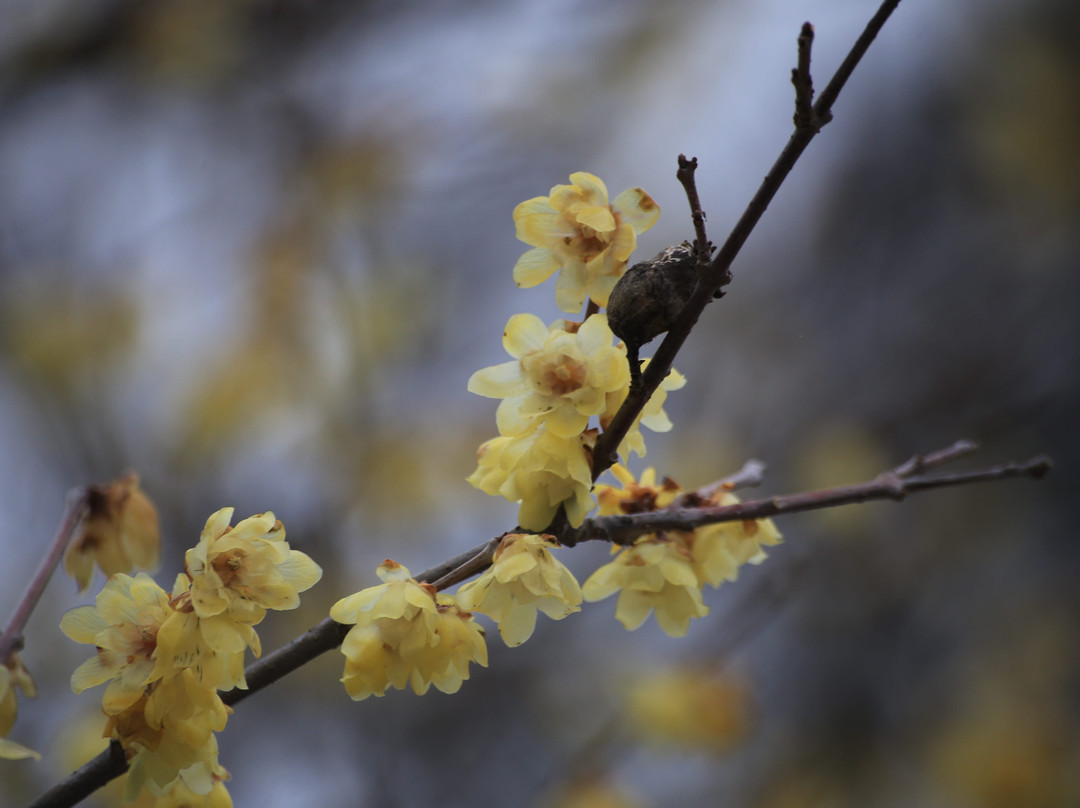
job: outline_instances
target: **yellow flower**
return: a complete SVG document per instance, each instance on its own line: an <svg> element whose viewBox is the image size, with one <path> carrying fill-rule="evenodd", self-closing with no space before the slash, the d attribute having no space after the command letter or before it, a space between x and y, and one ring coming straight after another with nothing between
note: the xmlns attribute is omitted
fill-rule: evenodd
<svg viewBox="0 0 1080 808"><path fill-rule="evenodd" d="M681 494L681 487L669 478L665 478L659 486L656 483L656 473L654 468L644 469L639 482L622 464L614 464L609 470L623 485L622 490L606 484L598 484L595 488L596 499L599 507L598 514L602 516L653 511L668 506Z"/></svg>
<svg viewBox="0 0 1080 808"><path fill-rule="evenodd" d="M0 665L0 759L18 759L31 758L40 759L40 754L13 741L8 740L6 736L10 733L16 720L18 709L16 694L16 687L27 697L34 698L37 694L36 686L29 672L23 664L16 653L11 653L6 663Z"/></svg>
<svg viewBox="0 0 1080 808"><path fill-rule="evenodd" d="M190 668L200 684L219 690L228 690L238 686L245 690L247 686L244 674L244 651L220 652L214 649L205 638L201 626L203 621L194 611L190 596L190 579L182 573L177 576L170 602L175 609L158 630L156 660L158 673L163 676L179 668ZM261 642L253 627L237 620L233 622L231 629L240 635L246 646L251 648L256 657L261 656ZM227 620L226 616L212 619Z"/></svg>
<svg viewBox="0 0 1080 808"><path fill-rule="evenodd" d="M467 479L470 484L489 494L502 496L509 501L519 503L518 524L527 530L542 530L550 524L560 505L564 506L571 525L578 527L594 505L590 492L592 487L591 464L585 448L595 442L594 430L572 438L561 438L542 427L520 437L497 437L482 444L478 451L478 467Z"/></svg>
<svg viewBox="0 0 1080 808"><path fill-rule="evenodd" d="M659 207L644 190L635 187L622 192L609 204L607 188L600 179L586 172L577 172L570 176L571 185L555 185L548 197L535 197L518 205L513 213L518 238L533 247L519 258L514 268L514 280L518 286L528 288L542 283L557 271L561 270L556 287L556 302L563 311L577 313L587 297L591 297L599 306L606 306L611 290L626 270L627 260L636 246L637 235L648 230L659 218Z"/></svg>
<svg viewBox="0 0 1080 808"><path fill-rule="evenodd" d="M783 540L771 519L761 519L720 523L699 528L694 531L692 546L693 567L700 581L718 588L723 581L734 581L737 577L738 568L745 563L759 564L767 558L762 545L777 545ZM729 492L720 491L704 504L724 506L738 504L738 498Z"/></svg>
<svg viewBox="0 0 1080 808"><path fill-rule="evenodd" d="M645 457L646 451L644 439L640 431L640 426L644 425L654 432L668 432L674 426L663 409L668 392L680 389L687 383L685 377L673 368L658 387L635 420L617 449L624 461L628 459L630 452L635 452L641 457ZM606 407L600 418L601 428L606 430L627 396L629 390L628 386L621 390L608 394ZM649 360L645 360L642 365L643 371Z"/></svg>
<svg viewBox="0 0 1080 808"><path fill-rule="evenodd" d="M286 610L299 606L299 593L311 587L321 578L322 570L304 553L289 548L282 523L270 511L241 521L234 527L229 526L234 508L222 508L208 519L198 545L185 554L185 568L192 585L188 594L191 606L200 619L199 628L211 649L222 654L241 652L246 645L253 647L251 627L263 620L267 609Z"/></svg>
<svg viewBox="0 0 1080 808"><path fill-rule="evenodd" d="M128 755L129 765L126 799L131 801L144 786L153 794L162 795L179 780L196 793L208 794L213 786L212 774L218 769L216 740L213 733L224 729L230 709L223 704L215 691L198 684L191 671L186 669L149 685L140 699L121 712L110 716L104 735L119 740Z"/></svg>
<svg viewBox="0 0 1080 808"><path fill-rule="evenodd" d="M424 694L432 684L442 692L455 693L469 676L469 663L487 664L487 651L481 628L450 597L437 594L431 585L414 581L406 567L386 559L376 572L384 583L358 592L335 603L330 612L331 619L344 624L355 624L345 637L340 650L347 657L342 680L349 695L355 700L384 695L388 687L403 689L409 684L416 694Z"/></svg>
<svg viewBox="0 0 1080 808"><path fill-rule="evenodd" d="M65 569L76 581L81 592L86 589L92 576L94 563L108 576L118 573L130 573L133 568L152 569L157 565L160 549L158 515L153 503L138 487L139 479L135 472L130 471L122 477L104 486L93 486L88 491L88 511L66 551L64 559Z"/></svg>
<svg viewBox="0 0 1080 808"><path fill-rule="evenodd" d="M74 692L79 693L88 688L110 681L103 698L103 708L107 714L115 714L129 707L142 696L145 686L161 675L155 672L155 655L158 631L171 612L168 595L146 573L139 573L135 578L122 574L112 575L96 598L96 605L75 607L63 616L59 628L74 641L98 646L96 655L82 664L74 671L71 681Z"/></svg>
<svg viewBox="0 0 1080 808"><path fill-rule="evenodd" d="M476 579L462 586L457 593L458 601L463 609L485 613L497 622L504 642L511 647L519 645L530 638L535 628L538 610L556 621L580 610L582 591L572 573L550 553L550 549L559 546L553 536L528 534L506 534L494 554L492 566Z"/></svg>
<svg viewBox="0 0 1080 808"><path fill-rule="evenodd" d="M640 627L652 610L659 625L669 636L677 637L686 635L691 619L705 616L710 611L702 601L700 584L695 573L685 534L675 533L666 538L644 537L632 546L618 550L616 558L593 573L582 587L584 598L591 602L602 600L619 591L615 616L629 631Z"/></svg>
<svg viewBox="0 0 1080 808"><path fill-rule="evenodd" d="M631 724L638 734L655 743L688 747L728 748L745 736L751 721L749 694L744 683L730 676L718 676L713 673L686 669L670 669L649 674L636 681L627 692L627 710Z"/></svg>
<svg viewBox="0 0 1080 808"><path fill-rule="evenodd" d="M607 394L627 388L629 384L629 373L624 347L615 347L605 314L593 314L580 325L558 321L547 328L534 314L517 314L510 318L503 333L503 346L515 360L476 371L467 383L469 391L482 396L503 399L497 410L497 423L500 435L521 436L542 421L551 433L569 439L585 431L590 417L601 414L607 406Z"/></svg>

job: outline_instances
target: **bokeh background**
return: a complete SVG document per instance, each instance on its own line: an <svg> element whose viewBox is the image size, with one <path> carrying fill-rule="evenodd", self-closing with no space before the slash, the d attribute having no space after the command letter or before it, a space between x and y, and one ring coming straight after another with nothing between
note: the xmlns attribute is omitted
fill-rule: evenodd
<svg viewBox="0 0 1080 808"><path fill-rule="evenodd" d="M165 549L158 581L168 586L212 510L276 511L293 542L327 571L297 612L272 614L259 629L269 649L317 622L337 598L375 582L374 566L390 556L418 571L512 526L516 509L467 486L478 443L494 434L494 403L465 392L470 372L505 359L499 337L507 317L522 310L556 319L551 285L517 291L509 271L525 246L513 238L512 207L585 169L605 178L612 193L640 184L661 204L663 218L640 242L639 259L692 235L684 197L673 176L680 151L700 158L699 182L713 240L721 241L790 133L795 38L804 19L817 25L813 72L821 87L877 5L869 0L461 0L413 4L356 0L2 0L0 33L0 615L7 615L53 532L66 489L135 468L161 511ZM542 622L529 644L506 650L491 631L491 662L456 695L398 693L354 705L338 684L342 658L333 652L240 706L220 740L236 805L619 805L1047 807L1080 805L1080 550L1074 536L1080 230L1080 7L1072 0L904 0L740 257L727 298L711 306L677 363L690 382L668 400L675 431L649 436L648 462L689 488L760 458L769 464L765 493L863 480L911 455L967 436L983 441L985 464L1050 452L1058 468L1049 476L783 519L786 544L707 599L714 612L676 641L649 624L631 635L613 620L610 600L559 623ZM58 633L60 614L91 598L58 574L30 623L24 655L42 695L23 704L13 738L46 754L42 762L0 762L0 805L21 805L84 760L100 722L98 693L71 695L67 678L87 652ZM582 578L606 559L605 547L585 546L561 556Z"/></svg>

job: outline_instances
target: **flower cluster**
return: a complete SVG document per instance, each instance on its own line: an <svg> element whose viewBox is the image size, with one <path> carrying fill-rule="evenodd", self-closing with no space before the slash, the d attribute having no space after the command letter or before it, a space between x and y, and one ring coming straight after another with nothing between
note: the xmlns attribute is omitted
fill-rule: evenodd
<svg viewBox="0 0 1080 808"><path fill-rule="evenodd" d="M619 592L615 616L629 631L640 627L652 611L661 628L671 636L685 636L692 619L706 615L709 609L702 601L702 588L706 584L716 588L725 580L735 580L738 568L744 563L760 563L766 556L761 546L778 544L782 538L770 519L712 524L692 531L670 531L642 536L631 546L613 549L615 559L594 572L582 587L587 601L601 600ZM616 465L612 470L624 487L598 486L597 495L603 515L652 511L671 506L682 493L678 485L667 479L657 486L654 471L648 468L639 482L623 467ZM728 491L722 489L706 497L692 496L695 505L731 505L739 501Z"/></svg>
<svg viewBox="0 0 1080 808"><path fill-rule="evenodd" d="M471 614L446 595L438 594L430 584L416 582L405 567L389 559L379 566L377 573L383 584L368 588L340 600L331 608L330 615L337 622L352 625L340 648L346 660L342 682L353 700L361 700L373 695L382 697L389 686L400 690L410 685L416 694L423 694L433 685L442 692L455 693L469 676L469 663L487 664L487 650L482 629L472 619Z"/></svg>
<svg viewBox="0 0 1080 808"><path fill-rule="evenodd" d="M73 640L95 646L96 654L76 669L71 680L75 693L108 682L101 704L108 720L104 736L120 741L130 762L125 798L132 800L144 789L167 800L162 804L184 804L184 794L198 794L207 805L231 804L222 782L229 776L217 761L218 751L214 734L224 729L229 711L217 691L243 685L243 651L248 646L258 655L260 648L254 629L269 609L294 609L299 603L299 593L313 586L322 572L305 554L288 548L281 523L270 513L253 516L230 529L231 507L210 516L197 547L187 552L186 573L179 575L170 596L147 573L111 575L92 606L80 606L64 614L60 629Z"/></svg>
<svg viewBox="0 0 1080 808"><path fill-rule="evenodd" d="M638 234L650 228L659 217L659 206L640 188L628 189L610 203L604 182L588 172L571 174L571 185L557 185L547 197L536 197L520 204L513 213L518 237L533 247L519 259L513 273L518 286L535 286L559 271L555 300L564 311L577 313L588 298L591 302L583 322L560 320L547 326L533 314L516 314L507 322L502 343L513 360L474 372L467 386L472 393L501 400L495 416L499 435L480 446L476 471L466 479L477 488L519 504L518 524L524 529L540 531L549 526L561 507L571 525L579 526L594 505L591 495L593 476L591 451L597 432L589 423L594 418L605 428L628 395L631 377L624 344L617 344L601 307L606 305L613 286L624 273ZM664 432L672 426L661 408L666 394L685 382L673 371L652 397L618 449L625 456L629 452L646 453L639 424Z"/></svg>

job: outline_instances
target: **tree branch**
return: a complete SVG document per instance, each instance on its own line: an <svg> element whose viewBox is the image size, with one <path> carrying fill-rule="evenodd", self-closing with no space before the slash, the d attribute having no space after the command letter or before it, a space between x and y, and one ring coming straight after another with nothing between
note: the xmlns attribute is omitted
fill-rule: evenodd
<svg viewBox="0 0 1080 808"><path fill-rule="evenodd" d="M642 375L642 384L630 392L606 430L599 436L594 450L593 480L615 462L617 449L645 405L670 370L677 354L707 304L728 281L732 263L798 159L825 122L832 118L831 108L851 74L888 18L901 0L884 0L812 108L814 125L797 127L718 253L709 265L675 325L671 328Z"/></svg>
<svg viewBox="0 0 1080 808"><path fill-rule="evenodd" d="M0 665L5 664L12 653L19 651L23 646L22 632L61 558L73 532L85 514L87 507L87 491L83 488L76 488L67 494L64 512L49 549L16 606L11 618L0 639Z"/></svg>
<svg viewBox="0 0 1080 808"><path fill-rule="evenodd" d="M642 535L668 530L688 531L705 525L765 518L798 512L885 499L901 500L910 494L931 489L1020 477L1042 478L1053 466L1049 459L1043 455L1021 463L1010 463L968 472L927 476L919 476L913 469L928 469L927 461L933 460L932 465L940 465L961 455L952 451L959 443L939 453L914 458L868 482L743 502L735 505L699 507L597 517L585 520L572 537L573 543L589 540L602 540L623 545L631 544Z"/></svg>

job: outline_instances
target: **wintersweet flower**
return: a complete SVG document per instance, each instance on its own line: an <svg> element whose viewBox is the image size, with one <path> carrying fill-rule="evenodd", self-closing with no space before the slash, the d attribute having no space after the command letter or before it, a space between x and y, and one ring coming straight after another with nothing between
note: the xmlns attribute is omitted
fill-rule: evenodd
<svg viewBox="0 0 1080 808"><path fill-rule="evenodd" d="M535 314L517 314L510 318L503 333L503 346L515 360L476 371L468 381L469 392L501 400L496 416L499 432L506 436L519 436L529 432L541 420L552 434L569 439L585 431L590 417L605 412L608 395L629 386L629 372L624 348L613 346L613 336L604 314L593 314L580 324L558 321L547 328Z"/></svg>
<svg viewBox="0 0 1080 808"><path fill-rule="evenodd" d="M40 754L7 738L16 721L18 710L16 695L16 688L26 696L32 698L37 696L36 686L30 674L16 653L11 653L6 663L0 665L0 759L9 759L40 758Z"/></svg>
<svg viewBox="0 0 1080 808"><path fill-rule="evenodd" d="M108 686L103 697L103 708L107 714L116 714L128 708L140 699L147 684L160 676L154 659L159 629L171 613L168 596L146 573L139 573L135 578L122 574L112 575L96 598L95 606L81 606L68 611L61 620L60 628L71 640L97 646L97 654L79 666L71 677L72 690L77 693L108 681Z"/></svg>
<svg viewBox="0 0 1080 808"><path fill-rule="evenodd" d="M699 581L716 588L724 581L736 581L739 567L746 563L760 564L767 558L762 546L778 545L783 539L771 519L719 523L705 526L694 530L692 548L693 566ZM738 498L729 492L721 490L703 504L722 506L733 505L739 502Z"/></svg>
<svg viewBox="0 0 1080 808"><path fill-rule="evenodd" d="M599 178L586 172L577 172L570 176L571 185L555 185L547 197L535 197L518 205L513 213L518 238L534 248L521 255L514 268L514 281L520 287L535 287L560 270L556 288L556 302L563 311L578 313L588 296L600 306L606 306L611 291L626 269L627 261L636 246L637 236L652 227L659 218L659 206L645 191L637 187L621 192L610 205L607 188Z"/></svg>
<svg viewBox="0 0 1080 808"><path fill-rule="evenodd" d="M663 409L668 392L680 389L687 383L685 377L673 368L654 392L618 447L618 452L625 462L629 457L630 452L635 452L640 457L644 457L646 453L645 441L639 429L643 425L655 432L668 432L674 426ZM630 391L627 387L607 395L607 405L600 417L600 427L606 430L611 421L615 416ZM649 360L645 360L642 365L643 371Z"/></svg>
<svg viewBox="0 0 1080 808"><path fill-rule="evenodd" d="M176 606L177 610L188 611L185 600L190 600L190 607L199 618L199 628L210 648L221 654L241 652L246 645L253 648L251 627L263 620L267 609L284 610L295 609L299 604L299 593L311 587L321 578L323 570L304 553L289 548L282 523L270 511L243 520L234 527L229 526L234 511L232 507L219 510L208 519L197 546L187 551L185 558L186 573L190 580L190 590Z"/></svg>
<svg viewBox="0 0 1080 808"><path fill-rule="evenodd" d="M138 474L130 470L122 477L104 486L92 486L87 492L88 511L66 551L64 558L65 569L76 581L80 591L86 590L91 578L95 562L107 577L117 573L129 573L135 568L150 570L157 566L160 549L159 527L157 511L150 499L140 490Z"/></svg>
<svg viewBox="0 0 1080 808"><path fill-rule="evenodd" d="M678 497L682 489L677 483L667 477L657 486L655 469L651 467L644 470L638 481L627 468L620 464L614 464L609 470L623 486L621 489L610 485L598 484L594 490L599 508L598 515L602 516L653 511L668 506Z"/></svg>
<svg viewBox="0 0 1080 808"><path fill-rule="evenodd" d="M513 647L525 642L534 632L538 610L556 621L580 610L582 591L572 573L551 554L550 550L560 545L551 535L508 534L503 537L494 553L492 566L476 579L463 585L456 594L462 608L487 614L498 623L500 634L507 645Z"/></svg>
<svg viewBox="0 0 1080 808"><path fill-rule="evenodd" d="M616 559L596 570L582 586L585 601L600 601L619 591L615 615L628 631L642 626L651 611L663 631L673 637L685 636L691 619L706 616L710 610L702 601L701 588L694 570L687 535L674 533L662 538L648 536L640 538L634 545L617 550Z"/></svg>
<svg viewBox="0 0 1080 808"><path fill-rule="evenodd" d="M111 716L105 730L105 735L120 742L130 760L124 800L131 801L145 787L151 794L162 795L181 781L191 790L202 795L209 794L213 787L213 774L222 770L217 762L218 750L214 733L224 728L229 711L213 690L199 686L187 670L150 686L142 698L121 713Z"/></svg>
<svg viewBox="0 0 1080 808"><path fill-rule="evenodd" d="M342 681L349 695L355 700L384 695L388 687L403 689L409 684L416 694L423 694L433 685L442 692L455 693L469 676L469 663L487 664L487 651L482 630L472 619L471 614L461 608L448 596L438 594L430 584L415 581L405 567L389 559L378 567L377 574L384 583L358 592L335 603L330 612L331 619L344 624L353 624L340 647L346 661Z"/></svg>
<svg viewBox="0 0 1080 808"><path fill-rule="evenodd" d="M590 459L586 451L595 441L595 430L570 438L562 438L541 426L532 432L519 437L497 437L482 444L478 451L478 468L466 479L475 487L489 494L502 496L509 501L519 503L518 524L528 530L541 530L550 524L560 506L564 507L571 526L578 527L594 505L590 494L592 483Z"/></svg>
<svg viewBox="0 0 1080 808"><path fill-rule="evenodd" d="M165 675L175 669L190 668L200 684L219 690L227 690L238 687L246 690L247 684L244 675L244 649L223 653L214 649L206 639L201 628L202 619L195 613L190 596L190 579L182 573L177 576L170 603L175 609L158 630L156 660L159 674ZM261 642L254 628L241 620L234 620L230 628L242 638L245 646L250 648L256 657L261 656Z"/></svg>

